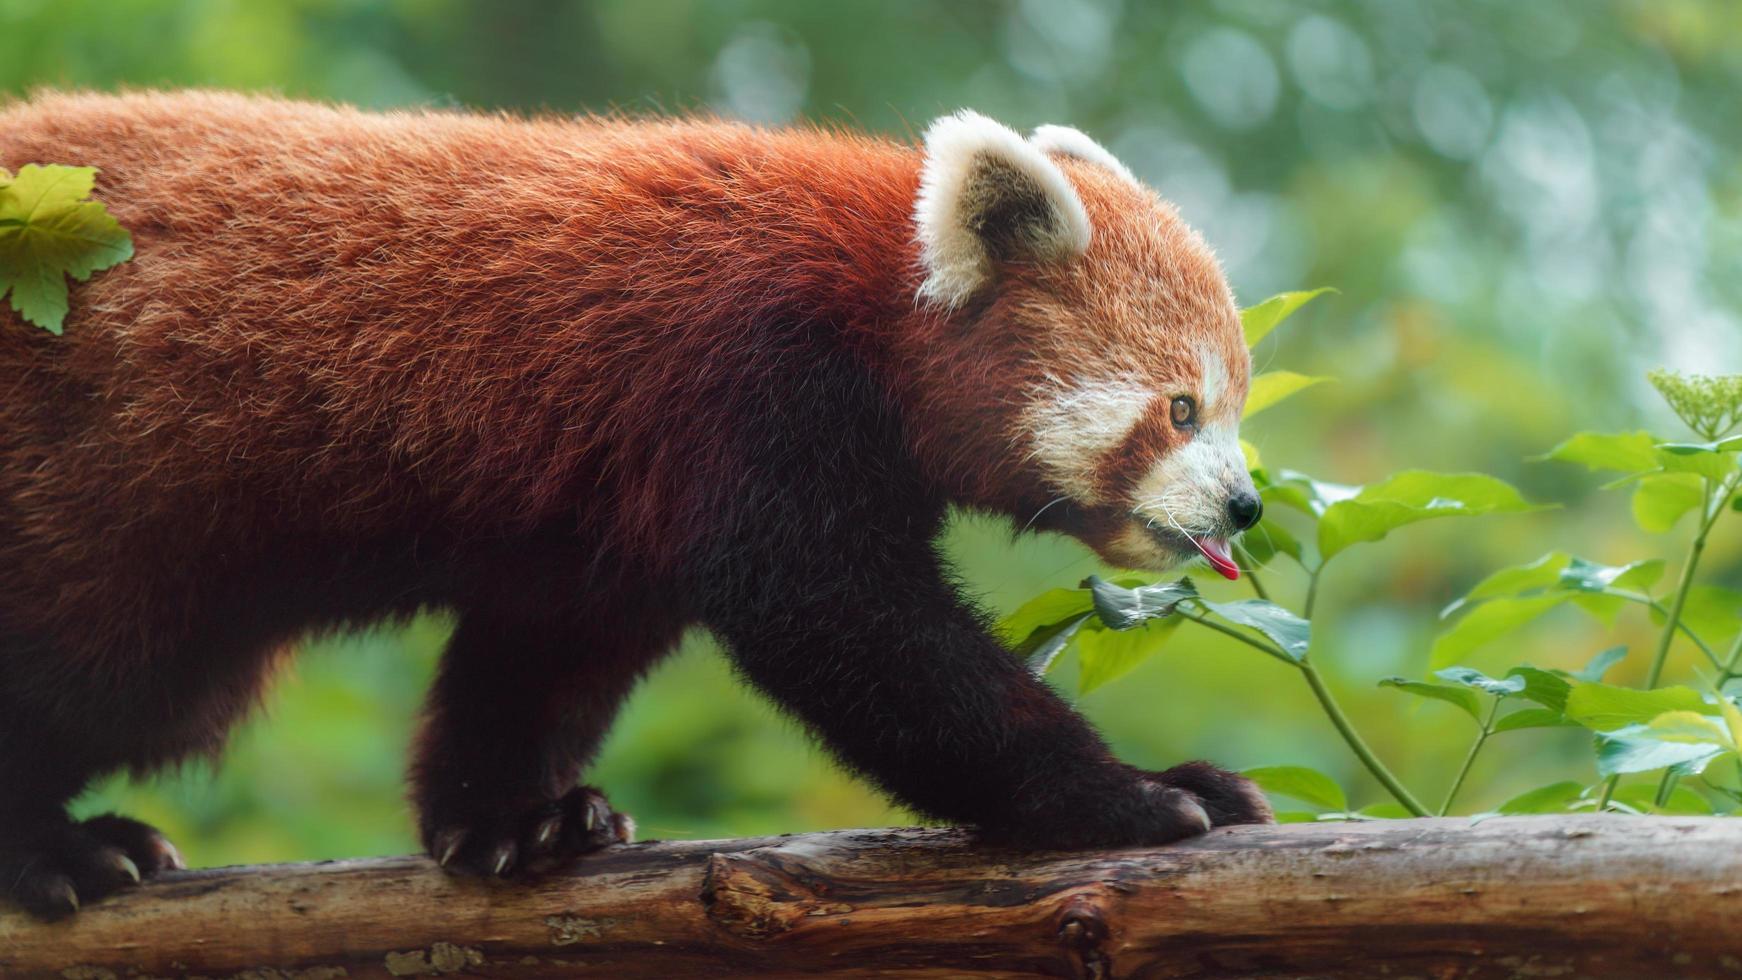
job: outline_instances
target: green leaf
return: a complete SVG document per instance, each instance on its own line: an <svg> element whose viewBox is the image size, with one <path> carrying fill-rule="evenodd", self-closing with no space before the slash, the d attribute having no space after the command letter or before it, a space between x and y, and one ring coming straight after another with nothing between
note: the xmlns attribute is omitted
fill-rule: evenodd
<svg viewBox="0 0 1742 980"><path fill-rule="evenodd" d="M1734 751L1737 743L1725 722L1697 712L1678 710L1659 714L1644 725L1640 734L1662 741L1691 744L1714 745Z"/></svg>
<svg viewBox="0 0 1742 980"><path fill-rule="evenodd" d="M1504 698L1525 691L1526 681L1520 677L1510 677L1503 679L1492 678L1475 669L1467 667L1448 667L1435 672L1435 676L1450 683L1467 687L1498 697Z"/></svg>
<svg viewBox="0 0 1742 980"><path fill-rule="evenodd" d="M1426 698L1439 700L1456 705L1477 721L1481 722L1481 700L1478 694L1468 687L1419 681L1394 676L1383 679L1378 684L1382 687L1393 687Z"/></svg>
<svg viewBox="0 0 1742 980"><path fill-rule="evenodd" d="M1730 746L1733 750L1742 745L1742 712L1731 699L1720 694L1717 699L1728 737Z"/></svg>
<svg viewBox="0 0 1742 980"><path fill-rule="evenodd" d="M1241 773L1267 792L1292 798L1328 811L1347 812L1349 807L1344 792L1330 777L1310 768L1294 766L1272 766L1245 769Z"/></svg>
<svg viewBox="0 0 1742 980"><path fill-rule="evenodd" d="M1083 583L1092 595L1093 607L1103 624L1112 630L1127 630L1141 625L1149 620L1173 615L1178 602L1198 594L1188 577L1171 583L1157 583L1132 587L1106 581L1096 576L1091 576Z"/></svg>
<svg viewBox="0 0 1742 980"><path fill-rule="evenodd" d="M1256 472L1262 470L1262 460L1258 449L1251 443L1244 439L1240 439L1239 442L1248 472Z"/></svg>
<svg viewBox="0 0 1742 980"><path fill-rule="evenodd" d="M1592 470L1611 470L1630 474L1658 469L1661 464L1656 437L1647 432L1638 431L1632 433L1610 434L1587 432L1577 433L1546 453L1533 459L1562 461L1583 465Z"/></svg>
<svg viewBox="0 0 1742 980"><path fill-rule="evenodd" d="M1642 726L1654 718L1667 712L1688 711L1711 715L1719 713L1717 706L1706 702L1699 692L1683 686L1664 687L1646 691L1597 683L1578 684L1569 692L1566 704L1566 715L1588 728L1600 731L1616 730L1633 725Z"/></svg>
<svg viewBox="0 0 1742 980"><path fill-rule="evenodd" d="M1435 518L1540 510L1544 507L1527 502L1511 485L1485 474L1452 474L1405 470L1379 483L1365 486L1354 497L1330 504L1324 511L1319 524L1319 552L1325 561L1352 544L1379 540L1398 527Z"/></svg>
<svg viewBox="0 0 1742 980"><path fill-rule="evenodd" d="M1636 487L1632 499L1632 513L1638 526L1650 533L1665 533L1671 530L1683 515L1700 507L1704 499L1704 485L1701 477L1691 473L1654 473L1641 478Z"/></svg>
<svg viewBox="0 0 1742 980"><path fill-rule="evenodd" d="M1473 608L1450 628L1435 639L1430 655L1430 664L1436 668L1460 661L1476 649L1527 624L1569 599L1572 593L1556 592L1531 596L1500 598L1487 601Z"/></svg>
<svg viewBox="0 0 1742 980"><path fill-rule="evenodd" d="M1275 642L1284 653L1297 662L1304 660L1310 645L1310 623L1284 608L1268 601L1259 599L1247 599L1224 603L1214 602L1198 597L1196 602L1222 618L1236 624L1256 630Z"/></svg>
<svg viewBox="0 0 1742 980"><path fill-rule="evenodd" d="M1715 481L1724 480L1737 470L1737 456L1729 452L1705 451L1693 448L1691 444L1678 444L1682 452L1671 451L1667 445L1659 446L1662 469L1667 472L1685 472L1707 477Z"/></svg>
<svg viewBox="0 0 1742 980"><path fill-rule="evenodd" d="M1307 811L1285 811L1277 810L1273 815L1276 823L1280 824L1303 823L1313 823L1318 822L1319 814Z"/></svg>
<svg viewBox="0 0 1742 980"><path fill-rule="evenodd" d="M1573 678L1586 683L1598 683L1611 667L1625 658L1627 654L1627 646L1615 646L1599 652L1581 670L1571 673Z"/></svg>
<svg viewBox="0 0 1742 980"><path fill-rule="evenodd" d="M1241 545L1258 565L1265 565L1277 554L1285 554L1298 562L1302 560L1302 544L1285 526L1265 518L1253 529L1244 533L1240 539Z"/></svg>
<svg viewBox="0 0 1742 980"><path fill-rule="evenodd" d="M1626 600L1606 594L1615 588L1645 593L1661 576L1665 566L1661 560L1638 561L1624 566L1606 566L1556 551L1543 556L1534 562L1499 570L1482 580L1464 596L1444 608L1440 617L1445 618L1473 603L1494 598L1539 595L1546 591L1567 590L1582 593L1573 600L1600 619L1612 620Z"/></svg>
<svg viewBox="0 0 1742 980"><path fill-rule="evenodd" d="M1612 588L1647 593L1662 576L1666 563L1660 559L1641 560L1622 566L1607 566L1574 557L1560 575L1558 583L1561 587L1580 591L1600 593Z"/></svg>
<svg viewBox="0 0 1742 980"><path fill-rule="evenodd" d="M1699 774L1714 759L1729 751L1721 746L1703 743L1668 741L1653 736L1643 724L1627 726L1610 732L1599 732L1597 736L1597 770L1604 777L1622 774L1671 768L1681 775Z"/></svg>
<svg viewBox="0 0 1742 980"><path fill-rule="evenodd" d="M1459 609L1474 602L1504 596L1511 596L1552 587L1560 584L1562 572L1572 559L1564 552L1555 551L1544 555L1534 562L1500 569L1481 580L1462 597L1441 610L1441 618L1448 618Z"/></svg>
<svg viewBox="0 0 1742 980"><path fill-rule="evenodd" d="M1309 376L1287 371L1273 371L1257 375L1251 379L1250 389L1242 418L1249 418L1302 390L1334 379L1322 376Z"/></svg>
<svg viewBox="0 0 1742 980"><path fill-rule="evenodd" d="M1075 635L1080 666L1079 693L1085 695L1132 670L1145 659L1161 649L1182 620L1175 618L1151 622L1143 627L1129 630L1113 630L1098 623L1081 630Z"/></svg>
<svg viewBox="0 0 1742 980"><path fill-rule="evenodd" d="M1742 433L1725 438L1703 443L1661 443L1658 448L1673 454L1684 455L1707 453L1722 453L1742 450Z"/></svg>
<svg viewBox="0 0 1742 980"><path fill-rule="evenodd" d="M1329 507L1338 502L1354 498L1362 488L1319 481L1295 471L1285 470L1260 485L1261 494L1267 502L1274 500L1315 518L1321 517Z"/></svg>
<svg viewBox="0 0 1742 980"><path fill-rule="evenodd" d="M1562 712L1544 707L1522 709L1503 716L1496 721L1493 727L1495 733L1519 730L1555 727L1583 727L1566 718Z"/></svg>
<svg viewBox="0 0 1742 980"><path fill-rule="evenodd" d="M1084 613L1064 622L1036 629L1014 652L1023 657L1029 670L1038 677L1045 675L1079 632L1093 617L1093 613Z"/></svg>
<svg viewBox="0 0 1742 980"><path fill-rule="evenodd" d="M1564 712L1566 701L1571 689L1571 683L1558 673L1528 666L1518 666L1508 672L1508 678L1516 678L1524 683L1519 693L1525 698L1544 706L1558 715Z"/></svg>
<svg viewBox="0 0 1742 980"><path fill-rule="evenodd" d="M42 166L27 163L0 191L0 298L10 295L12 307L27 321L60 335L68 306L67 275L82 282L94 273L133 257L132 239L101 203L86 200L93 189L96 170L88 167Z"/></svg>
<svg viewBox="0 0 1742 980"><path fill-rule="evenodd" d="M1627 606L1628 601L1616 595L1579 592L1571 593L1570 604L1582 610L1607 626L1613 626L1620 613Z"/></svg>
<svg viewBox="0 0 1742 980"><path fill-rule="evenodd" d="M1742 447L1742 436L1702 443L1661 443L1648 432L1637 432L1610 434L1586 432L1576 434L1537 459L1556 460L1581 464L1592 470L1612 470L1628 474L1687 473L1721 480L1735 471L1737 463L1731 451Z"/></svg>
<svg viewBox="0 0 1742 980"><path fill-rule="evenodd" d="M1273 296L1254 306L1241 310L1240 315L1247 345L1250 349L1302 306L1323 293L1336 291L1328 287L1307 291L1286 292Z"/></svg>
<svg viewBox="0 0 1742 980"><path fill-rule="evenodd" d="M1495 811L1503 815L1527 815L1557 813L1566 811L1572 803L1580 799L1585 787L1578 782L1564 781L1540 787L1515 796L1499 805Z"/></svg>
<svg viewBox="0 0 1742 980"><path fill-rule="evenodd" d="M1052 630L1084 614L1094 612L1093 596L1088 589L1061 589L1055 588L1042 593L1027 602L999 623L999 631L1008 646L1019 647L1026 643L1036 631Z"/></svg>

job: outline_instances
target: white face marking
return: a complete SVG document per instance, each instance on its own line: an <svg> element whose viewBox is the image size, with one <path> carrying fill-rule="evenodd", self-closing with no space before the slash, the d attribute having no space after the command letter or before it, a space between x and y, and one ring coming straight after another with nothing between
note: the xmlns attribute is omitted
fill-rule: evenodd
<svg viewBox="0 0 1742 980"><path fill-rule="evenodd" d="M1123 443L1158 394L1133 378L1116 376L1067 384L1055 381L1055 387L1035 401L1024 414L1024 424L1030 435L1033 457L1037 459L1053 486L1082 504L1100 503L1095 474L1105 455Z"/></svg>
<svg viewBox="0 0 1742 980"><path fill-rule="evenodd" d="M1199 346L1197 353L1200 369L1201 384L1199 395L1199 406L1203 417L1215 417L1221 407L1221 400L1228 387L1229 372L1225 361L1220 354L1207 346Z"/></svg>
<svg viewBox="0 0 1742 980"><path fill-rule="evenodd" d="M1156 462L1141 480L1134 495L1134 515L1138 520L1191 535L1230 536L1226 502L1238 491L1251 489L1235 426L1222 421L1205 425L1192 440Z"/></svg>

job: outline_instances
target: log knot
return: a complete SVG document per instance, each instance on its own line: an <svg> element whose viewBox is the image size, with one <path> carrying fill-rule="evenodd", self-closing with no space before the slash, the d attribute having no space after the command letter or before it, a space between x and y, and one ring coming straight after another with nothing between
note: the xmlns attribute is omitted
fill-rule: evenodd
<svg viewBox="0 0 1742 980"><path fill-rule="evenodd" d="M1096 897L1088 894L1079 894L1072 897L1058 913L1057 935L1076 968L1076 975L1085 980L1102 980L1112 975L1112 958L1106 947L1110 932L1105 913Z"/></svg>
<svg viewBox="0 0 1742 980"><path fill-rule="evenodd" d="M828 881L800 867L789 867L758 850L732 854L715 853L709 857L700 898L710 920L729 933L750 940L766 940L789 931L807 918L853 912L853 905L827 899Z"/></svg>

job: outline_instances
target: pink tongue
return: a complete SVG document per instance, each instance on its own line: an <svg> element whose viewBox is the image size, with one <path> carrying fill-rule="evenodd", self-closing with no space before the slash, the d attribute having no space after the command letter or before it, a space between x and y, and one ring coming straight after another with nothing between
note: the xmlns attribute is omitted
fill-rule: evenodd
<svg viewBox="0 0 1742 980"><path fill-rule="evenodd" d="M1214 570L1230 581L1239 579L1239 569L1233 560L1229 543L1226 539L1192 536L1192 542L1208 561Z"/></svg>

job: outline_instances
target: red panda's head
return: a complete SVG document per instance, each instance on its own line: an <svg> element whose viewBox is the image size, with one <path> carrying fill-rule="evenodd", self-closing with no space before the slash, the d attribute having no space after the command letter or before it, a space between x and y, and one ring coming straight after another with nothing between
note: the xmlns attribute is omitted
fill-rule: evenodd
<svg viewBox="0 0 1742 980"><path fill-rule="evenodd" d="M1074 533L1117 566L1164 569L1200 553L1225 575L1234 576L1228 541L1258 520L1259 502L1236 435L1248 389L1250 362L1232 294L1210 249L1169 204L1139 182L1103 148L1076 130L1044 126L1028 139L984 117L963 111L930 126L914 213L923 275L918 302L937 312L923 359L933 417L963 451L995 461L962 486L968 502L1008 511L1022 523Z"/></svg>

